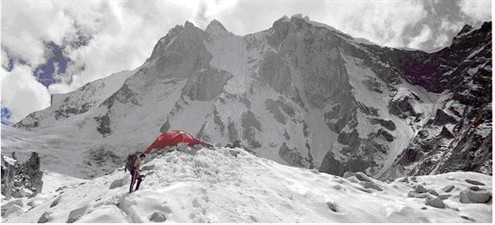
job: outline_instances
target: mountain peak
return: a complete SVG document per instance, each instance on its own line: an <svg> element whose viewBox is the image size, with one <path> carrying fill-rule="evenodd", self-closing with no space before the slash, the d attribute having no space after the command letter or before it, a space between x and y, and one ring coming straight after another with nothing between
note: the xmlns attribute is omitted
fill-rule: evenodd
<svg viewBox="0 0 495 225"><path fill-rule="evenodd" d="M453 37L453 44L459 43L462 40L466 41L464 42L474 43L483 39L486 39L487 41L491 39L491 21L487 21L477 27L473 27L473 26L467 24L463 26L463 28L458 32L456 36Z"/></svg>
<svg viewBox="0 0 495 225"><path fill-rule="evenodd" d="M214 32L229 32L226 29L218 20L215 19L211 21L206 28L206 30L205 31L209 33Z"/></svg>
<svg viewBox="0 0 495 225"><path fill-rule="evenodd" d="M284 16L277 20L278 21L288 21L291 19L286 15L284 15Z"/></svg>
<svg viewBox="0 0 495 225"><path fill-rule="evenodd" d="M194 24L188 21L186 21L184 25L184 28L193 28L196 26Z"/></svg>
<svg viewBox="0 0 495 225"><path fill-rule="evenodd" d="M291 19L302 19L308 22L309 22L311 21L309 17L307 15L303 17L303 15L301 14L296 14L292 16Z"/></svg>
<svg viewBox="0 0 495 225"><path fill-rule="evenodd" d="M456 36L459 36L463 34L468 33L468 32L473 30L473 27L467 24L466 24Z"/></svg>

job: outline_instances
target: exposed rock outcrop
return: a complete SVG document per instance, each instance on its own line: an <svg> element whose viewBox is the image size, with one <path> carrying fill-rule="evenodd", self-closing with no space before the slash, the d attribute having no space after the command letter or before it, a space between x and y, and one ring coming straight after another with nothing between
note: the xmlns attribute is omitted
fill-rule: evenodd
<svg viewBox="0 0 495 225"><path fill-rule="evenodd" d="M459 196L460 198L460 202L463 203L488 203L492 198L492 193L488 190L480 188L476 186L472 186L474 187L471 187L467 190L461 191Z"/></svg>
<svg viewBox="0 0 495 225"><path fill-rule="evenodd" d="M43 173L41 170L40 158L36 152L33 152L28 160L24 163L19 163L16 159L6 156L2 156L2 194L8 198L12 197L17 198L35 195L42 191L43 183L42 179Z"/></svg>

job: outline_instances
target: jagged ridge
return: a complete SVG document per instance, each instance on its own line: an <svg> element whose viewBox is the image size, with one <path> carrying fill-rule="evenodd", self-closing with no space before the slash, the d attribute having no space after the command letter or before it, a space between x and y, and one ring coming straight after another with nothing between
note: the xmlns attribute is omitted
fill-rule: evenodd
<svg viewBox="0 0 495 225"><path fill-rule="evenodd" d="M121 156L145 147L161 132L171 129L182 129L208 141L224 144L239 139L243 140L244 146L261 156L291 165L318 169L325 172L342 175L345 171L361 171L385 179L401 176L405 173L424 174L457 170L456 160L462 159L470 165L460 169L490 173L491 153L491 131L491 94L481 91L491 88L491 63L491 23L484 24L480 29L461 32L451 46L431 54L418 51L409 51L364 44L334 29L298 16L277 20L270 29L245 36L237 36L229 32L217 21L213 21L204 31L187 22L172 29L155 47L149 59L114 93L101 103L85 108L83 104L76 106L75 114L57 118L52 109L33 114L15 126L31 127L41 136L56 127L62 137L69 133L84 134L79 149L109 149ZM472 151L459 159L457 152L465 146L472 146ZM486 152L490 157L467 157L477 151ZM43 119L53 128L35 129ZM439 155L452 155L451 160L436 161ZM426 153L422 151L427 144L431 150ZM472 127L466 131L460 127Z"/></svg>

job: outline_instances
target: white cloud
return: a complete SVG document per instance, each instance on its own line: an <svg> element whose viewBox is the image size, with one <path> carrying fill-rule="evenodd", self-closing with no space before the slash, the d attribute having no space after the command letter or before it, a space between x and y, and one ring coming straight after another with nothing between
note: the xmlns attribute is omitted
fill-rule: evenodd
<svg viewBox="0 0 495 225"><path fill-rule="evenodd" d="M464 24L461 22L459 22L455 23L450 21L444 20L441 22L440 29L444 31L448 31L459 32L463 26Z"/></svg>
<svg viewBox="0 0 495 225"><path fill-rule="evenodd" d="M355 37L362 37L378 44L396 47L404 47L403 38L404 31L407 27L415 24L425 18L427 14L425 10L422 2L410 0L408 1L343 1L339 0L331 1L288 1L267 1L260 4L256 1L240 1L237 5L230 10L223 11L217 18L224 24L226 28L236 34L241 35L257 32L261 30L267 29L272 25L274 21L285 15L290 16L297 14L307 15L313 20L327 24Z"/></svg>
<svg viewBox="0 0 495 225"><path fill-rule="evenodd" d="M68 85L66 84L57 83L50 85L48 88L48 90L50 94L65 93L72 91L71 87Z"/></svg>
<svg viewBox="0 0 495 225"><path fill-rule="evenodd" d="M2 3L2 46L7 47L9 53L14 57L23 59L32 66L35 67L44 61L44 50L43 40L50 40L57 44L61 43L63 37L71 26L72 21L64 15L64 12L59 10L57 5L52 2L44 1L29 1L29 3L21 1L7 1Z"/></svg>
<svg viewBox="0 0 495 225"><path fill-rule="evenodd" d="M92 38L88 45L80 48L66 48L65 53L71 58L74 63L67 73L74 73L70 84L58 84L56 88L50 88L51 93L62 91L74 90L88 82L105 77L112 73L124 70L131 70L141 65L150 54L156 42L168 32L171 28L188 20L205 27L210 18L235 5L236 1L224 0L188 1L112 1L78 1L74 2L60 1L49 1L47 5L28 7L31 3L18 3L5 6L2 11L16 12L1 16L7 20L2 27L2 43L14 52L20 54L13 55L26 59L33 68L40 63L44 62L43 44L40 40L52 41L60 45L63 41L78 39L77 32L83 32ZM12 19L22 12L28 18L14 23ZM20 30L24 30L25 39L17 39ZM52 27L53 21L61 21L59 25ZM25 42L30 42L34 46L26 48ZM78 67L85 67L84 71L77 70ZM46 16L47 12L50 12L51 16ZM33 21L38 21L35 26ZM10 24L8 20L12 20ZM68 87L60 87L64 85Z"/></svg>
<svg viewBox="0 0 495 225"><path fill-rule="evenodd" d="M417 49L421 49L421 45L429 40L430 40L432 33L430 28L426 25L424 25L422 30L421 30L420 34L416 36L409 42L408 47Z"/></svg>
<svg viewBox="0 0 495 225"><path fill-rule="evenodd" d="M415 24L424 18L427 14L422 3L418 1L367 1L347 2L337 1L327 5L326 11L332 11L322 20L330 24L334 24L335 27L353 36L365 38L378 44L394 47L404 47L403 35L406 28Z"/></svg>
<svg viewBox="0 0 495 225"><path fill-rule="evenodd" d="M165 2L161 2L161 4L165 3L164 6L166 6L170 3L178 6L183 7L191 11L193 16L190 20L197 25L201 27L205 27L213 18L217 18L223 13L234 8L238 4L238 0L190 0L188 1L179 1Z"/></svg>
<svg viewBox="0 0 495 225"><path fill-rule="evenodd" d="M460 1L459 2L459 7L461 8L461 12L474 19L475 20L480 21L484 21L491 20L491 0L462 0Z"/></svg>
<svg viewBox="0 0 495 225"><path fill-rule="evenodd" d="M13 113L10 121L17 122L29 114L29 113L43 109L49 106L50 102L50 95L47 89L32 76L32 71L30 67L23 65L16 65L13 70L9 72L2 68L1 69L0 79L1 85L1 97L2 105L10 109Z"/></svg>
<svg viewBox="0 0 495 225"><path fill-rule="evenodd" d="M449 39L447 35L446 34L442 34L437 37L435 42L434 45L435 48L438 48L446 46L446 45L449 41Z"/></svg>

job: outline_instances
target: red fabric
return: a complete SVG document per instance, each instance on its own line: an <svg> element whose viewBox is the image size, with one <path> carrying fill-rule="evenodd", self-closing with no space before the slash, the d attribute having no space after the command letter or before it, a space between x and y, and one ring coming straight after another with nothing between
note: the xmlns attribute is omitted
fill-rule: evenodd
<svg viewBox="0 0 495 225"><path fill-rule="evenodd" d="M176 130L172 130L162 134L149 146L145 152L147 154L152 153L150 152L154 149L164 148L170 146L174 146L181 142L186 142L191 147L197 144L203 144L203 142L195 138L191 135L183 131Z"/></svg>

